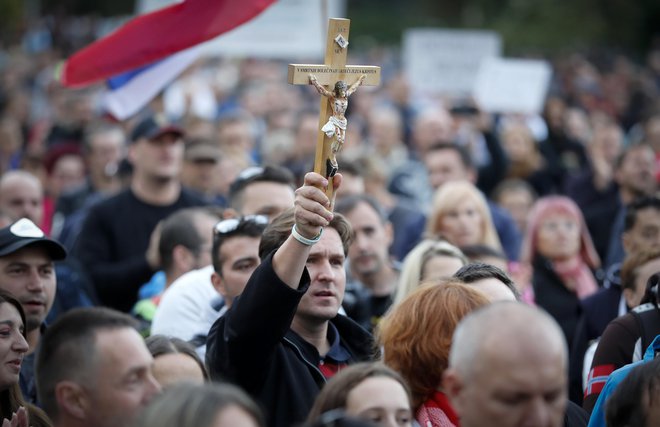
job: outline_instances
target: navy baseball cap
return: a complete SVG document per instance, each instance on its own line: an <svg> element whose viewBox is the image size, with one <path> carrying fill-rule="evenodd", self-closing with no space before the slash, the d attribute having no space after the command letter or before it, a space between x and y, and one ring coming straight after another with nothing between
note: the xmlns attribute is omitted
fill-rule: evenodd
<svg viewBox="0 0 660 427"><path fill-rule="evenodd" d="M67 255L66 249L61 244L54 240L48 238L40 228L27 218L23 218L8 226L0 229L0 257L9 255L27 246L40 246L45 248L48 252L52 260L57 261L65 259Z"/></svg>
<svg viewBox="0 0 660 427"><path fill-rule="evenodd" d="M155 115L145 118L136 125L131 134L131 142L135 142L141 138L145 138L151 140L156 138L162 135L171 133L179 136L183 136L184 132L182 128L171 122L161 115Z"/></svg>

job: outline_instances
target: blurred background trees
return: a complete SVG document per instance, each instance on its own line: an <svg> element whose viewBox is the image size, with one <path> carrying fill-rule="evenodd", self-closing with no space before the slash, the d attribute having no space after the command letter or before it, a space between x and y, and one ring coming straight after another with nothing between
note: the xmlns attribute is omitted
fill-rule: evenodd
<svg viewBox="0 0 660 427"><path fill-rule="evenodd" d="M660 38L660 1L656 0L411 0L347 0L347 15L353 19L352 38L357 45L374 43L395 45L400 43L402 31L410 27L481 28L495 30L501 34L508 54L533 53L553 54L566 49L596 49L601 48L621 50L632 54L644 52ZM4 41L14 41L29 20L41 16L86 15L105 16L128 15L135 10L135 0L0 0L0 38Z"/></svg>

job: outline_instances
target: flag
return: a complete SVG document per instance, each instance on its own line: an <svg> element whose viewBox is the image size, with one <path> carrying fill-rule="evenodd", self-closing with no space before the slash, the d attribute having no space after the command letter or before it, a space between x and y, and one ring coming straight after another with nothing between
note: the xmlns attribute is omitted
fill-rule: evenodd
<svg viewBox="0 0 660 427"><path fill-rule="evenodd" d="M102 104L105 110L109 112L116 119L122 121L137 113L167 85L174 80L191 64L199 57L199 47L193 47L177 53L165 59L107 80L108 91L103 95Z"/></svg>
<svg viewBox="0 0 660 427"><path fill-rule="evenodd" d="M77 52L65 62L61 70L61 81L63 85L70 87L84 86L150 64L182 50L211 39L240 25L256 16L276 0L187 0L182 3L178 3L135 18L114 32Z"/></svg>

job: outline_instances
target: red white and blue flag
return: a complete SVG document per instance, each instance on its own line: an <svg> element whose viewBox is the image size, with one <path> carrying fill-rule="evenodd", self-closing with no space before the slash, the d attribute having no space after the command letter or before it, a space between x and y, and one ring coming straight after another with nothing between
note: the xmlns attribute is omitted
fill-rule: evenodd
<svg viewBox="0 0 660 427"><path fill-rule="evenodd" d="M106 103L113 115L121 120L139 110L131 97L136 87L142 98L148 93L154 96L198 57L197 49L191 48L231 30L252 19L272 4L276 0L186 0L167 7L136 17L112 33L77 52L66 61L61 69L60 81L66 87L83 87L109 78L110 95L123 88L123 92Z"/></svg>
<svg viewBox="0 0 660 427"><path fill-rule="evenodd" d="M88 85L152 63L182 50L199 44L235 28L255 17L276 0L187 0L183 2L175 4L135 18L108 36L91 44L70 57L63 66L61 80L65 86L72 87Z"/></svg>

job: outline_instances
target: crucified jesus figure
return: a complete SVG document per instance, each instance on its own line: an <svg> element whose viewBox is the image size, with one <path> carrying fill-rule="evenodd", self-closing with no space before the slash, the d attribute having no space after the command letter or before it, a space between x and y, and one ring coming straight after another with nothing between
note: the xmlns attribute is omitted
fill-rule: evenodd
<svg viewBox="0 0 660 427"><path fill-rule="evenodd" d="M332 176L336 173L338 167L336 155L342 147L345 141L345 133L347 125L347 120L345 115L348 105L348 97L353 94L362 83L366 76L362 74L359 79L348 88L345 81L337 81L332 92L328 91L325 87L318 83L316 76L310 73L309 78L310 84L314 85L318 92L329 99L333 113L330 117L328 121L321 129L329 138L334 138L331 147L332 157L330 161L332 172L327 175Z"/></svg>

